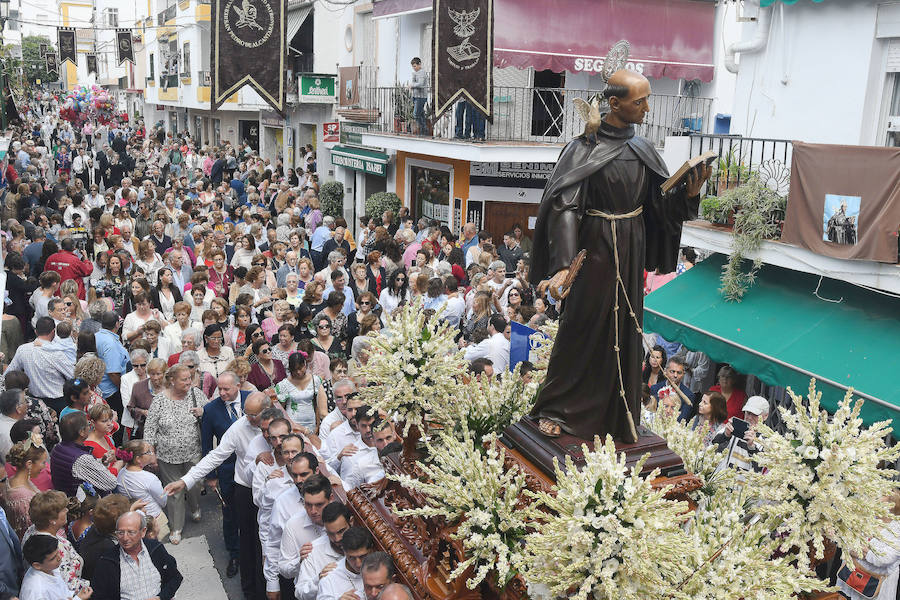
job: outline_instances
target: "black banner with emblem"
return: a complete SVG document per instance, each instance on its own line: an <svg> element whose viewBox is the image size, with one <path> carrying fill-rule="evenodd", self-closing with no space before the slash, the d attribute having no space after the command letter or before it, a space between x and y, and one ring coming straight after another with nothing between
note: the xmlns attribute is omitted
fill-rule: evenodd
<svg viewBox="0 0 900 600"><path fill-rule="evenodd" d="M433 17L433 56L434 114L436 119L451 107L458 99L467 101L490 121L492 117L492 79L493 29L494 25L493 0L434 0Z"/></svg>
<svg viewBox="0 0 900 600"><path fill-rule="evenodd" d="M94 54L86 54L86 62L87 70L88 74L93 73L98 75L97 56Z"/></svg>
<svg viewBox="0 0 900 600"><path fill-rule="evenodd" d="M116 32L117 58L117 64L120 65L125 61L130 61L133 65L135 61L133 46L132 33L130 29L118 29Z"/></svg>
<svg viewBox="0 0 900 600"><path fill-rule="evenodd" d="M76 43L76 34L74 28L62 27L57 29L59 56L60 65L62 65L67 61L71 62L73 65L77 65Z"/></svg>
<svg viewBox="0 0 900 600"><path fill-rule="evenodd" d="M48 53L45 58L46 62L46 70L48 74L52 73L57 75L57 79L59 74L59 70L57 66L56 55L53 53Z"/></svg>
<svg viewBox="0 0 900 600"><path fill-rule="evenodd" d="M40 50L39 54L41 58L45 57L49 51L49 44L44 43L40 43Z"/></svg>
<svg viewBox="0 0 900 600"><path fill-rule="evenodd" d="M211 49L211 110L215 110L247 83L276 111L283 115L285 103L285 62L287 50L286 29L286 14L288 0L212 0L211 21L213 25Z"/></svg>

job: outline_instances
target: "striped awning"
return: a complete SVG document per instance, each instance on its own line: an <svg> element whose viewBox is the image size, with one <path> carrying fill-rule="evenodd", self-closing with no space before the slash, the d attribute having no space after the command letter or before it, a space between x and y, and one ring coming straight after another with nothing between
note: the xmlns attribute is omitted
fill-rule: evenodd
<svg viewBox="0 0 900 600"><path fill-rule="evenodd" d="M287 19L287 39L289 44L301 27L313 9L313 3L305 3L301 4L297 4L293 6L289 5Z"/></svg>

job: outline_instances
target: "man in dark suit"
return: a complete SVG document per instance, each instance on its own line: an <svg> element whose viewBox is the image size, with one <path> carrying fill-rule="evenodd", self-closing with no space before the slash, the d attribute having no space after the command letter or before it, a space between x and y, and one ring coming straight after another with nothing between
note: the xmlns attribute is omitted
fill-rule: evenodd
<svg viewBox="0 0 900 600"><path fill-rule="evenodd" d="M222 373L218 380L219 396L205 405L201 419L201 434L202 452L204 456L213 449L213 437L219 443L231 424L243 415L243 408L246 398L251 392L239 390L240 381L232 372ZM239 540L237 522L233 509L235 484L234 479L235 457L233 453L224 463L207 476L208 481L217 479L221 496L224 501L222 506L223 524L223 536L230 558L226 573L228 577L233 577L239 569Z"/></svg>
<svg viewBox="0 0 900 600"><path fill-rule="evenodd" d="M218 186L222 182L224 174L224 170L226 163L221 153L219 153L211 168L210 175L210 180L214 186Z"/></svg>
<svg viewBox="0 0 900 600"><path fill-rule="evenodd" d="M0 506L0 599L13 598L18 597L20 583L25 572L23 555L19 539L9 522L4 510Z"/></svg>

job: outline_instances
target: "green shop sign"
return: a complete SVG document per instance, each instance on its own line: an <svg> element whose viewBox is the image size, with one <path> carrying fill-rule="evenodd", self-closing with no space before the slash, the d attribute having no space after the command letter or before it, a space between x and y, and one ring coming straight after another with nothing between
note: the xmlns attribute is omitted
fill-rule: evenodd
<svg viewBox="0 0 900 600"><path fill-rule="evenodd" d="M334 165L344 167L363 172L384 177L386 176L386 169L389 159L388 155L384 153L337 145L331 149L331 160Z"/></svg>
<svg viewBox="0 0 900 600"><path fill-rule="evenodd" d="M333 103L335 100L335 77L328 75L314 75L301 75L299 85L299 101L306 103Z"/></svg>

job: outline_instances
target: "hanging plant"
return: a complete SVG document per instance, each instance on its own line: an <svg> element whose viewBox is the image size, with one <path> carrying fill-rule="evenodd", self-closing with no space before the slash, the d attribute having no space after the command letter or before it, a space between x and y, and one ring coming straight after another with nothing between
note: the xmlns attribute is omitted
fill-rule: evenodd
<svg viewBox="0 0 900 600"><path fill-rule="evenodd" d="M735 188L727 190L718 197L718 214L734 213L734 221L732 250L727 263L723 266L720 292L730 301L740 301L749 287L753 285L757 273L763 262L758 259L753 260L748 271L744 268L749 256L757 252L764 240L777 238L780 232L779 215L783 215L786 209L786 199L765 185L757 174L752 174L747 182Z"/></svg>

